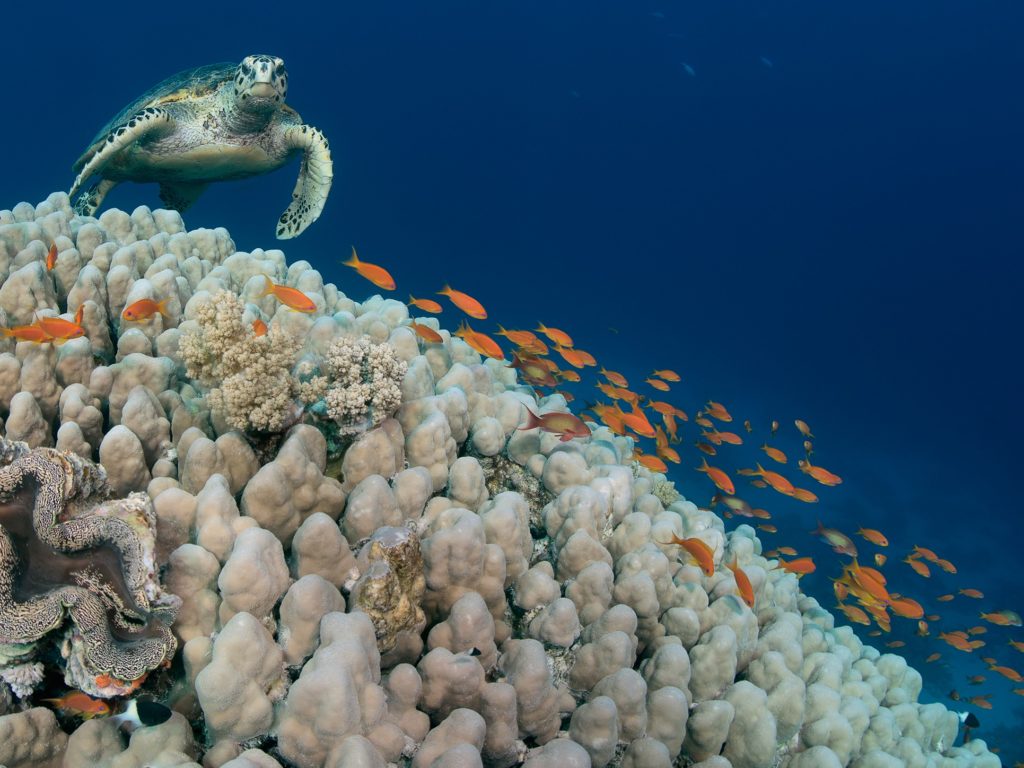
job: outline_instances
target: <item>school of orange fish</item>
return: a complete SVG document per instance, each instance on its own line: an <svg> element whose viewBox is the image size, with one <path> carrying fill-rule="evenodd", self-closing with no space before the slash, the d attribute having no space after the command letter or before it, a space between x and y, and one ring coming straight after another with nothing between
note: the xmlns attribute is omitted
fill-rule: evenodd
<svg viewBox="0 0 1024 768"><path fill-rule="evenodd" d="M652 471L667 473L669 463L682 464L680 422L689 422L689 414L663 399L682 378L671 369L656 369L643 382L656 395L634 391L623 374L600 367L593 355L579 348L567 331L541 324L534 330L510 330L499 325L493 333L512 344L509 364L519 371L519 379L538 390L562 395L568 402L576 399L564 384L581 384L587 369L595 369L593 385L609 402L595 400L582 411L615 433L635 439L635 461ZM987 625L1014 628L1022 626L1021 616L1013 610L1001 609L978 613L983 625L940 631L941 615L927 612L919 600L891 590L881 568L887 564L889 541L879 530L861 528L854 533L874 547L871 566L859 563L859 550L850 536L820 522L812 533L838 554L851 558L832 581L838 609L854 624L875 627L867 633L874 638L892 632L893 616L910 621L917 637L936 637L958 652L971 653L986 646ZM709 400L693 417L700 434L689 444L704 454L697 469L716 487L708 506L720 509L724 518L772 519L770 512L741 498L728 472L707 462L725 446L744 446L744 436L722 427L735 421L725 405ZM84 335L81 306L72 320L37 316L31 325L0 329L4 336L35 343L58 343ZM754 467L735 470L736 475L748 478L754 493L769 490L805 503L818 502L815 492L797 486L781 473L756 462ZM556 412L539 415L530 411L521 429L542 429L565 441L591 435L590 427L575 414ZM795 463L802 474L824 488L843 483L840 476L812 462L814 436L807 423L797 418L793 423L800 436L804 456ZM956 567L930 549L915 545L902 560L918 578L930 578L932 566L956 575ZM454 335L483 356L506 361L504 349L492 336L473 328L463 319ZM799 577L817 570L813 559L786 545L764 552L782 569ZM296 312L316 312L316 304L300 290L277 284L267 275L263 296L271 295ZM384 267L360 260L353 246L351 257L342 263L384 291L396 290L396 282ZM475 321L488 319L483 304L468 294L445 285L437 294L446 297L456 308ZM716 571L712 552L699 538L671 539L709 576ZM123 321L143 321L157 313L166 313L165 300L142 299L123 309ZM752 608L756 599L748 575L734 562L726 566L733 572L739 596ZM1024 683L1024 676L989 653L983 659L988 671L1016 683ZM441 334L413 317L408 324L424 344L444 343ZM775 467L789 466L789 456L765 439L759 448ZM955 599L984 600L984 595L976 589L967 588L933 598L943 604ZM963 696L955 689L948 694L952 700L964 700L980 708L991 709L991 693ZM409 297L409 305L427 314L440 314L444 307L434 299ZM964 681L972 687L987 683L992 675L977 674ZM53 270L58 256L55 244L47 254L46 269ZM255 335L267 333L267 322L259 318L252 323ZM777 534L776 526L764 521L755 526L764 534ZM766 438L777 440L780 424L772 420ZM1009 639L1009 646L1024 654L1024 641ZM941 660L943 651L935 651L924 660L929 664ZM886 648L904 648L904 639L886 641ZM748 438L755 431L749 420L742 423ZM562 369L552 351L569 367ZM1024 686L1011 691L1024 697Z"/></svg>

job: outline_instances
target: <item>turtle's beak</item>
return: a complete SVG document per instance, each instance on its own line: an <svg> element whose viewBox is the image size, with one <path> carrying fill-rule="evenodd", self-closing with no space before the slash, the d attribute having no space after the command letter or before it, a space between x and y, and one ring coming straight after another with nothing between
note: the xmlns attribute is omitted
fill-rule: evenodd
<svg viewBox="0 0 1024 768"><path fill-rule="evenodd" d="M249 90L251 96L257 98L264 98L276 95L276 91L274 87L271 83L263 82L258 82L252 84Z"/></svg>

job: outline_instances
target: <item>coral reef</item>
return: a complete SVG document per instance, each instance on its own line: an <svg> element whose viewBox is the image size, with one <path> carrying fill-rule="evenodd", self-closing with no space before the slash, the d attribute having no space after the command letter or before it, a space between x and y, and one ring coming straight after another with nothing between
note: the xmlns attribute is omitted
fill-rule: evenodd
<svg viewBox="0 0 1024 768"><path fill-rule="evenodd" d="M980 738L956 747L958 716L941 705L920 703L922 677L900 657L867 646L763 555L754 530L744 524L727 531L722 519L686 500L666 478L636 465L632 441L593 423L588 438L568 440L520 427L526 414L567 410L560 395L538 400L512 369L439 328L441 342L422 340L409 326L408 306L376 295L358 303L304 262L288 264L280 250L239 252L224 229L187 231L174 211L106 211L97 219L75 216L64 194L0 213L0 307L7 324L31 322L35 312L71 318L80 307L85 336L57 345L0 338L0 414L7 439L0 442L0 761L8 768L144 765L331 768L350 765L575 767L696 765L723 768L927 766L993 768L1000 763ZM110 718L55 717L47 700L68 693L59 681L115 702L140 692L174 708L170 721L133 732L127 748ZM674 536L700 538L719 567L708 576L667 543ZM265 293L266 275L306 296L316 311L296 312ZM143 298L163 301L167 313L132 322L121 319L124 307ZM753 608L738 597L731 562L745 570L754 591ZM60 251L53 272L42 267L50 242Z"/></svg>

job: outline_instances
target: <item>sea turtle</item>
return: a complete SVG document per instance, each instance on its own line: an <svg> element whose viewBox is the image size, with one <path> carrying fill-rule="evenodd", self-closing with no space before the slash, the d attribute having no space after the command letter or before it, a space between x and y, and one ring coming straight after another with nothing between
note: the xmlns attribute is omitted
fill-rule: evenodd
<svg viewBox="0 0 1024 768"><path fill-rule="evenodd" d="M73 206L82 215L93 215L111 189L120 181L159 182L161 200L169 207L184 212L212 181L238 179L278 169L300 152L304 153L291 204L278 220L276 232L278 239L294 238L320 216L332 183L333 168L327 140L320 130L303 123L299 114L285 104L288 77L282 59L265 55L248 55L240 64L220 63L185 71L166 79L124 109L103 128L72 168L78 173L69 195L73 198L94 175L100 179L78 197Z"/></svg>

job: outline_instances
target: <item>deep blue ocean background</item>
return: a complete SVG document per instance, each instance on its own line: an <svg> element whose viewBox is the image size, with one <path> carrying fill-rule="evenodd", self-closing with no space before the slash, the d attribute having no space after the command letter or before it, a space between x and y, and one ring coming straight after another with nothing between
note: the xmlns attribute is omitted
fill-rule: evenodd
<svg viewBox="0 0 1024 768"><path fill-rule="evenodd" d="M740 493L773 512L779 534L763 534L768 547L788 543L819 562L804 587L831 609L831 583L842 561L807 534L817 517L850 533L860 526L879 528L890 538L889 586L942 615L929 638L914 637L914 622L894 618L893 636L926 678L924 700L945 700L949 690L994 696L977 735L1000 747L1007 766L1023 758L1024 700L995 672L979 687L967 685L966 676L986 673L980 655L1017 668L1024 658L1006 642L1024 631L989 628L986 647L970 655L956 652L933 634L978 625L978 610L1024 609L1021 585L1021 308L1024 189L1024 4L1010 0L828 3L808 0L397 2L331 10L300 5L111 2L102 4L19 5L5 10L5 76L0 137L0 209L71 186L71 164L106 120L152 85L178 70L263 52L283 57L290 73L289 103L331 139L336 181L322 218L301 236L282 245L290 261L306 259L357 300L373 293L372 286L338 263L355 243L364 259L389 267L399 283L395 298L428 295L446 282L481 299L491 316L478 330L553 324L639 387L652 368L674 368L684 377L665 398L691 414L710 397L756 428L743 448L722 448L718 464L731 470L756 460L771 418L783 422L777 444L792 455L787 474L820 494L812 507L740 484ZM290 199L298 163L271 176L212 186L184 218L189 228L227 226L240 250L278 247L273 226ZM791 420L804 418L816 433L814 460L845 477L840 488L822 488L794 470L800 442ZM707 504L712 485L699 473L693 422L684 426L683 464L669 470L684 495ZM922 579L899 561L917 543L956 563L960 573ZM159 206L156 187L125 184L109 195L105 207ZM966 587L981 589L986 599L935 603L934 596ZM461 318L448 309L440 322L453 329ZM590 387L576 387L577 405L592 398Z"/></svg>

